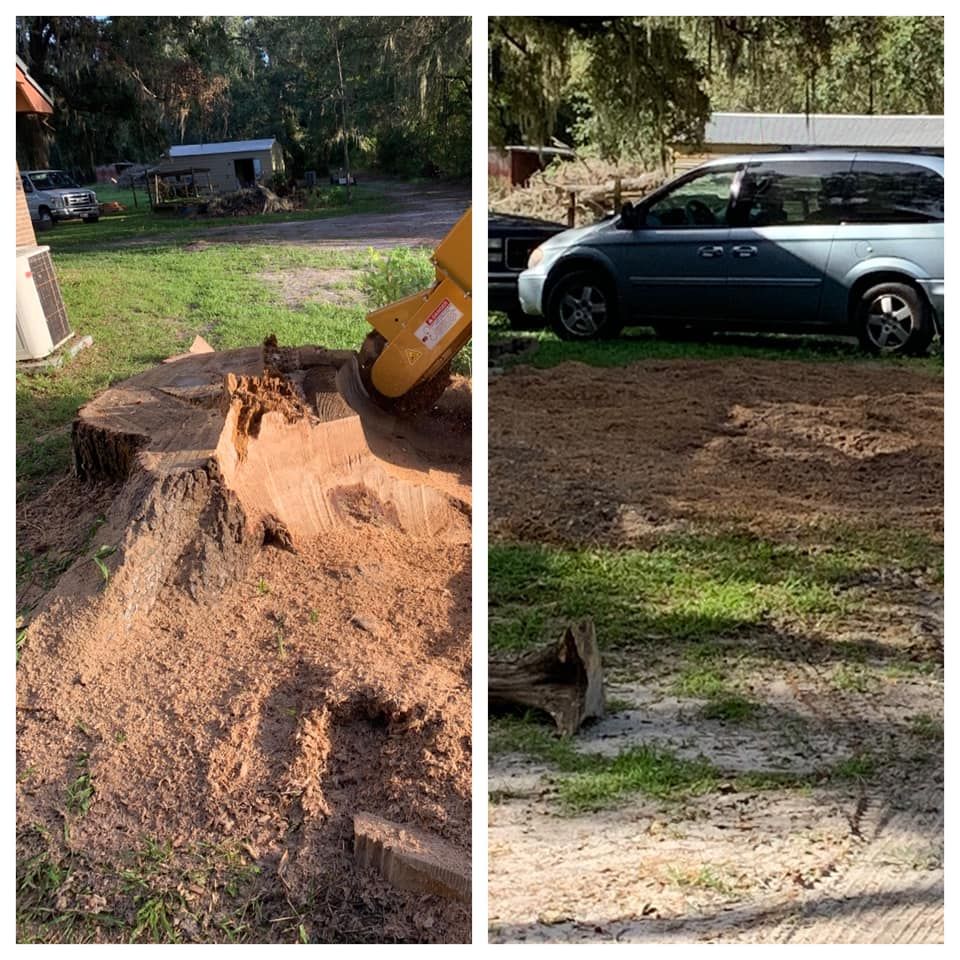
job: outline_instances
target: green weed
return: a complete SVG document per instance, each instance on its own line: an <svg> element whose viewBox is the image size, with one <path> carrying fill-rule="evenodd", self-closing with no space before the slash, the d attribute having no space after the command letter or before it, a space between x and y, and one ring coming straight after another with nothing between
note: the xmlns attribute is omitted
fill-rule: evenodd
<svg viewBox="0 0 960 960"><path fill-rule="evenodd" d="M926 713L922 713L909 718L908 728L912 734L921 738L931 740L943 740L944 734L944 727L943 720Z"/></svg>
<svg viewBox="0 0 960 960"><path fill-rule="evenodd" d="M856 780L869 779L876 771L879 762L876 757L868 753L859 753L835 764L829 772L831 778L837 780Z"/></svg>
<svg viewBox="0 0 960 960"><path fill-rule="evenodd" d="M173 921L176 914L176 908L181 902L177 899L171 900L168 896L152 895L138 901L134 924L130 937L131 942L139 942L145 935L148 942L178 943L180 939Z"/></svg>
<svg viewBox="0 0 960 960"><path fill-rule="evenodd" d="M101 574L105 585L109 583L110 575L110 570L104 561L115 553L117 548L109 545L104 544L99 547L91 559L97 567Z"/></svg>
<svg viewBox="0 0 960 960"><path fill-rule="evenodd" d="M706 667L686 668L672 685L673 692L679 696L706 699L716 697L727 693L728 689L726 681L716 669Z"/></svg>
<svg viewBox="0 0 960 960"><path fill-rule="evenodd" d="M75 779L67 787L66 805L68 810L76 816L84 816L88 811L95 792L88 765L89 761L89 755L84 752L79 755L76 762L78 773Z"/></svg>
<svg viewBox="0 0 960 960"><path fill-rule="evenodd" d="M683 870L672 866L668 868L668 875L672 883L680 887L692 887L711 890L724 895L730 895L734 890L734 886L725 878L708 865L704 865L696 870L689 869Z"/></svg>
<svg viewBox="0 0 960 960"><path fill-rule="evenodd" d="M863 666L856 664L841 663L834 668L829 677L830 682L836 689L845 691L864 692L870 688L874 681L872 676Z"/></svg>
<svg viewBox="0 0 960 960"><path fill-rule="evenodd" d="M431 251L423 248L415 249L398 247L386 252L369 249L369 263L361 278L360 288L371 308L378 308L431 287L436 280L436 270L430 259Z"/></svg>
<svg viewBox="0 0 960 960"><path fill-rule="evenodd" d="M760 705L738 694L722 694L710 700L702 709L702 716L707 719L718 720L729 722L743 722L753 719L759 713Z"/></svg>

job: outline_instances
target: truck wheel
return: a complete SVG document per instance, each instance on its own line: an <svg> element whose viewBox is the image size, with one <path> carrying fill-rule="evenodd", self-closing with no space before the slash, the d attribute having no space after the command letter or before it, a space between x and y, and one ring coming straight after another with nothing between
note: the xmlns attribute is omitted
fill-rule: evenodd
<svg viewBox="0 0 960 960"><path fill-rule="evenodd" d="M593 271L576 271L562 278L554 287L550 295L547 310L547 317L557 335L563 340L586 340L616 337L624 327L618 316L618 306L612 286L606 278Z"/></svg>
<svg viewBox="0 0 960 960"><path fill-rule="evenodd" d="M860 341L864 349L876 354L919 355L926 351L933 337L933 323L929 306L921 294L913 287L905 283L885 282L876 285L865 291L860 300L857 310L857 328Z"/></svg>
<svg viewBox="0 0 960 960"><path fill-rule="evenodd" d="M41 207L39 210L37 225L38 231L45 231L51 229L54 225L54 221L51 213L49 209L45 207Z"/></svg>

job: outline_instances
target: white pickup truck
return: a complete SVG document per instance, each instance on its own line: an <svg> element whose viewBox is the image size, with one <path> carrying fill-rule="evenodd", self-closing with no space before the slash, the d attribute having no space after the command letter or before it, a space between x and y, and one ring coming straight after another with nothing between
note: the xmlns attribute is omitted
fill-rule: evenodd
<svg viewBox="0 0 960 960"><path fill-rule="evenodd" d="M89 223L98 221L100 212L96 194L91 190L80 187L66 172L55 170L21 171L21 177L31 218L40 230L48 229L58 220L81 219Z"/></svg>

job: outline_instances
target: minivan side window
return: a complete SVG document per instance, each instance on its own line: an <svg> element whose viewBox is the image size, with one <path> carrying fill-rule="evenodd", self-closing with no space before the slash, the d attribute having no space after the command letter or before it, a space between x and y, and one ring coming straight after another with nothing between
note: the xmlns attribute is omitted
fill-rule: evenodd
<svg viewBox="0 0 960 960"><path fill-rule="evenodd" d="M944 218L944 179L935 170L908 162L890 162L874 160L856 160L853 167L845 221L852 223L891 222L904 223L942 222Z"/></svg>
<svg viewBox="0 0 960 960"><path fill-rule="evenodd" d="M736 170L712 170L681 184L645 208L645 226L662 229L690 227L703 228L728 226L727 215L731 189Z"/></svg>
<svg viewBox="0 0 960 960"><path fill-rule="evenodd" d="M743 173L733 213L733 221L736 226L753 227L805 224L835 224L844 219L844 207L850 159L835 161L792 161L760 162L748 164Z"/></svg>

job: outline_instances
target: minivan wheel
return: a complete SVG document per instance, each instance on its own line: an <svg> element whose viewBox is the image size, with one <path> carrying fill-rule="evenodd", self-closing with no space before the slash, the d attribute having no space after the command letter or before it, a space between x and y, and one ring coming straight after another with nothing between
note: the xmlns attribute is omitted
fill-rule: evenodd
<svg viewBox="0 0 960 960"><path fill-rule="evenodd" d="M559 280L550 295L547 310L547 317L557 335L564 340L585 340L616 337L620 332L623 325L618 318L617 302L611 285L604 277L590 271L577 271Z"/></svg>
<svg viewBox="0 0 960 960"><path fill-rule="evenodd" d="M863 295L860 301L858 313L858 332L861 344L866 350L878 354L918 355L926 351L933 337L933 325L929 307L919 292L913 287L905 283L885 282L870 288Z"/></svg>

